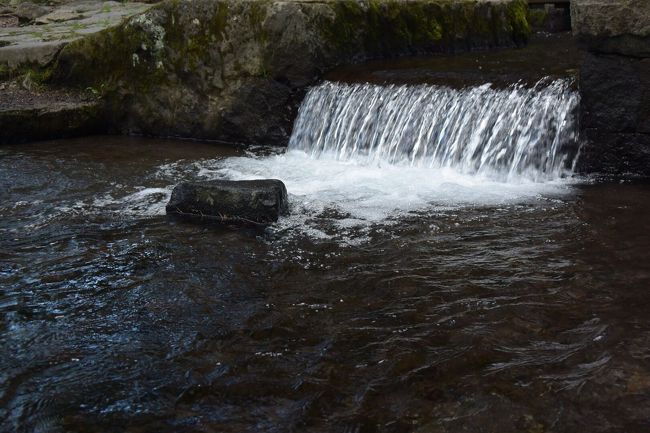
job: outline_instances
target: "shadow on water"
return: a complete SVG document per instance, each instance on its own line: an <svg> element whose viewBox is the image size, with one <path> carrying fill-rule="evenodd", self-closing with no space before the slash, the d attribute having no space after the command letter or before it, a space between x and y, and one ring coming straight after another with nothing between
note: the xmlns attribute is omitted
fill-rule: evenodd
<svg viewBox="0 0 650 433"><path fill-rule="evenodd" d="M374 223L359 242L342 243L338 238L316 238L290 229L252 233L169 221L162 212L171 184L198 176L206 162L241 153L211 145L174 143L151 139L93 138L0 148L0 342L0 419L1 431L142 432L342 431L347 432L543 432L646 432L650 424L650 218L650 186L646 184L584 184L571 186L571 194L540 196L528 201L438 208L411 213L390 224Z"/></svg>

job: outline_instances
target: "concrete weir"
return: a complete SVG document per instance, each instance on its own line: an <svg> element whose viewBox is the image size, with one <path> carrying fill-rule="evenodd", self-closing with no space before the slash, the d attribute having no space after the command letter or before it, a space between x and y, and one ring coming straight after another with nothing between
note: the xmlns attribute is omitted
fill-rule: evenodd
<svg viewBox="0 0 650 433"><path fill-rule="evenodd" d="M111 132L186 137L250 143L287 144L295 111L307 86L316 82L332 67L371 58L383 58L410 54L465 51L474 49L525 44L530 32L527 0L328 0L254 0L245 2L234 0L198 0L190 2L165 0L115 26L69 41L44 65L35 65L39 83L66 88L88 89L100 104L102 124ZM0 142L29 139L29 134L9 135L0 133ZM19 71L24 65L8 64L3 67ZM0 103L0 122L7 105Z"/></svg>

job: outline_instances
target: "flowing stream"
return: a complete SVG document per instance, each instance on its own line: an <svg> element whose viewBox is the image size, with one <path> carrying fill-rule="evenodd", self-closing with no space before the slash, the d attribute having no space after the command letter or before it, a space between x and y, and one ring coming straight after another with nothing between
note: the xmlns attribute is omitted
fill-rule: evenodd
<svg viewBox="0 0 650 433"><path fill-rule="evenodd" d="M504 89L493 89L490 84L462 89L427 85L382 86L366 84L347 85L327 82L310 90L300 109L288 149L303 150L313 158L332 157L341 160L362 160L373 163L381 162L412 167L447 168L470 174L484 174L503 181L516 181L524 177L537 181L558 179L571 173L578 152L576 115L579 99L576 92L571 90L569 80L559 80L549 83L539 83L531 88L517 85Z"/></svg>
<svg viewBox="0 0 650 433"><path fill-rule="evenodd" d="M208 144L125 137L93 137L0 147L0 431L5 432L489 432L647 432L650 425L650 269L650 186L640 183L596 183L571 175L579 151L575 120L577 97L565 80L553 80L533 86L472 86L460 90L436 85L394 86L325 83L310 90L301 108L289 149L255 147L239 150ZM266 178L283 179L291 196L291 215L263 231L183 223L165 218L164 207L173 185L183 180Z"/></svg>

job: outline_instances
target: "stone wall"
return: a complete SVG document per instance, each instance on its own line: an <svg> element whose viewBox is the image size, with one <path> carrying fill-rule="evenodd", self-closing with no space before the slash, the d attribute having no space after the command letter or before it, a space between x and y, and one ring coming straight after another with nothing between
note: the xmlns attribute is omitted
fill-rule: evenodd
<svg viewBox="0 0 650 433"><path fill-rule="evenodd" d="M526 0L322 0L318 1L256 0L247 1L227 0L166 0L143 14L129 19L120 26L70 43L61 51L53 68L53 80L55 84L96 89L106 101L106 122L117 132L186 137L261 144L287 144L295 112L307 86L319 80L326 71L340 64L375 58L421 53L454 51L524 44L530 32Z"/></svg>
<svg viewBox="0 0 650 433"><path fill-rule="evenodd" d="M585 171L598 171L611 174L632 174L650 176L650 2L637 0L572 0L572 24L573 30L581 45L587 52L580 74L581 108L581 123L587 143L583 149L581 169Z"/></svg>

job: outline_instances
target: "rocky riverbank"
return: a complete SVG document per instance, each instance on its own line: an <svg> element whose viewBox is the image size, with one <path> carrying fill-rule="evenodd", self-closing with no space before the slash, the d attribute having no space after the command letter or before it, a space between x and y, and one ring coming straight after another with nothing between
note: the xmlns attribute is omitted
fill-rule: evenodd
<svg viewBox="0 0 650 433"><path fill-rule="evenodd" d="M153 5L142 2L127 2L83 0L18 1L13 0L0 0L0 143L20 142L101 132L107 129L102 114L103 101L98 91L92 88L72 87L53 83L51 79L54 65L58 55L65 46L72 42L120 25L127 18L142 13Z"/></svg>
<svg viewBox="0 0 650 433"><path fill-rule="evenodd" d="M491 0L450 2L445 0L385 1L374 0L296 1L270 1L200 0L189 2L167 0L126 19L120 24L68 41L45 66L36 65L45 85L87 90L101 99L104 127L113 132L186 137L250 143L283 144L287 142L296 108L307 86L314 83L335 66L371 58L383 58L415 53L448 52L525 44L530 32L526 0ZM24 66L12 64L12 69L17 70Z"/></svg>

